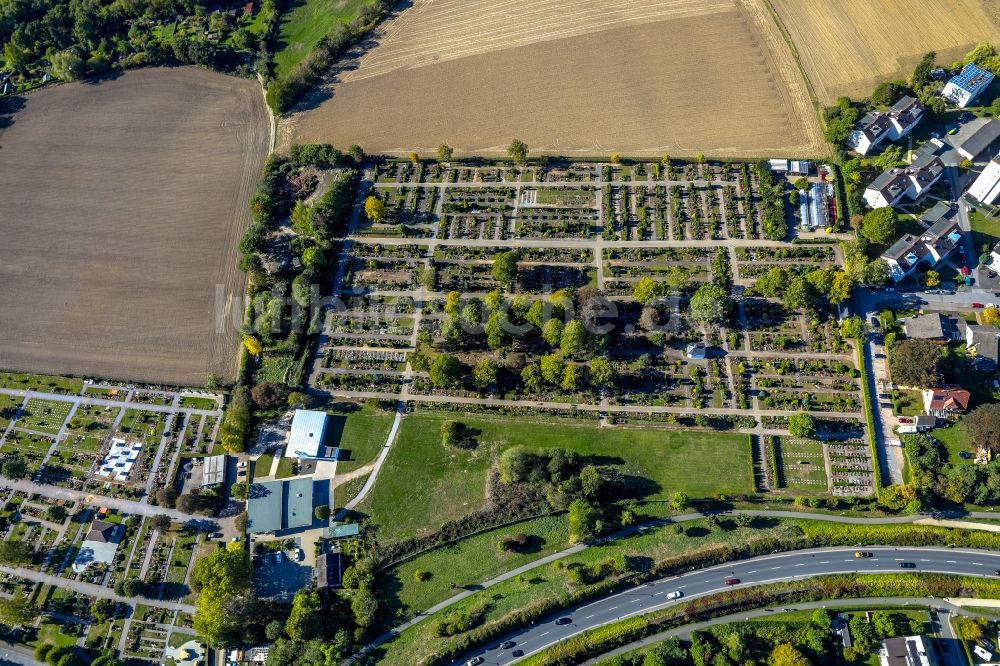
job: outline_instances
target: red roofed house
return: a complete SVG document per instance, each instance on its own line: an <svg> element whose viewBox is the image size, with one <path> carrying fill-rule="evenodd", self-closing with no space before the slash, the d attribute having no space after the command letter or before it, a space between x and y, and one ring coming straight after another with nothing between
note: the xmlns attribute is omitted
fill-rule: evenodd
<svg viewBox="0 0 1000 666"><path fill-rule="evenodd" d="M944 385L931 389L927 389L922 392L925 410L927 414L940 418L946 418L953 414L965 412L968 408L971 395L968 391L956 385Z"/></svg>

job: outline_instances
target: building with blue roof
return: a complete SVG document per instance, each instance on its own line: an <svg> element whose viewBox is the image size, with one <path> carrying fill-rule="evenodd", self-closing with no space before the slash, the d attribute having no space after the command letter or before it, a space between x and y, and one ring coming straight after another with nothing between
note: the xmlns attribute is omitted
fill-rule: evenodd
<svg viewBox="0 0 1000 666"><path fill-rule="evenodd" d="M984 90L988 87L994 78L994 74L981 68L974 63L967 63L960 73L949 80L942 91L942 97L961 108L965 108Z"/></svg>
<svg viewBox="0 0 1000 666"><path fill-rule="evenodd" d="M249 489L247 530L252 534L271 533L308 528L312 526L314 515L313 497L314 479L309 477L279 480L251 484Z"/></svg>

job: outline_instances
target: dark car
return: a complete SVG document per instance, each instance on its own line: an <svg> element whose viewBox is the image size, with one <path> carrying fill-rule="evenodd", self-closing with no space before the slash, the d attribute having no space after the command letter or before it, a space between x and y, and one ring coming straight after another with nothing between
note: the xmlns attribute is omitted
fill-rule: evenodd
<svg viewBox="0 0 1000 666"><path fill-rule="evenodd" d="M740 583L741 582L739 578L728 578L724 580L724 584L728 586L736 585Z"/></svg>
<svg viewBox="0 0 1000 666"><path fill-rule="evenodd" d="M572 623L572 619L568 617L559 617L555 622L556 625L565 625L570 624Z"/></svg>
<svg viewBox="0 0 1000 666"><path fill-rule="evenodd" d="M524 654L523 650L519 649L517 649L512 651L511 656L516 657L520 657L524 655Z"/></svg>
<svg viewBox="0 0 1000 666"><path fill-rule="evenodd" d="M509 641L509 640L502 643L501 642L500 648L505 650L508 649L512 648L517 644L513 641Z"/></svg>
<svg viewBox="0 0 1000 666"><path fill-rule="evenodd" d="M916 564L912 562L900 562L899 567L903 569L912 569L916 568Z"/></svg>

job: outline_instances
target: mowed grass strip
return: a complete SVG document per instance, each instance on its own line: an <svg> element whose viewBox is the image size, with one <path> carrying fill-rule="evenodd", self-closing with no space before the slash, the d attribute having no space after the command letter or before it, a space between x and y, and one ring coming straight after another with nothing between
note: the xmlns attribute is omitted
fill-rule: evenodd
<svg viewBox="0 0 1000 666"><path fill-rule="evenodd" d="M361 7L366 4L366 0L301 0L294 2L281 20L276 50L274 57L275 71L278 78L284 77L297 65L310 54L324 36L339 22L351 22L357 17Z"/></svg>
<svg viewBox="0 0 1000 666"><path fill-rule="evenodd" d="M15 425L30 430L54 435L58 433L72 408L72 403L68 402L36 399L31 399L26 405L21 417Z"/></svg>
<svg viewBox="0 0 1000 666"><path fill-rule="evenodd" d="M403 538L436 530L445 522L483 508L486 472L504 449L518 445L534 449L566 448L588 458L591 464L614 465L621 474L645 477L654 484L647 498L669 498L678 490L697 497L751 492L749 449L746 436L732 433L686 432L632 428L607 428L556 417L532 419L527 418L418 413L406 416L373 491L357 509L373 518L385 538ZM477 432L477 446L471 450L447 448L441 443L440 426L444 420L457 420Z"/></svg>

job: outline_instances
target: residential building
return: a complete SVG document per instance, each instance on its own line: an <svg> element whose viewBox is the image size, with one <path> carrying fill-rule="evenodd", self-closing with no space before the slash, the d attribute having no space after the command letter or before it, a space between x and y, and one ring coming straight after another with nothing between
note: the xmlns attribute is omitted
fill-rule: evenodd
<svg viewBox="0 0 1000 666"><path fill-rule="evenodd" d="M294 412L287 446L284 453L285 457L304 458L317 458L326 457L325 447L322 446L327 420L326 412L300 409Z"/></svg>
<svg viewBox="0 0 1000 666"><path fill-rule="evenodd" d="M337 588L341 586L342 576L342 564L341 553L337 551L321 553L317 558L315 570L316 576L316 584L318 589L333 588Z"/></svg>
<svg viewBox="0 0 1000 666"><path fill-rule="evenodd" d="M925 412L929 415L939 418L947 418L952 415L962 413L967 410L971 396L969 392L956 385L944 385L942 386L923 390L922 394Z"/></svg>
<svg viewBox="0 0 1000 666"><path fill-rule="evenodd" d="M974 160L1000 138L1000 122L994 118L976 118L964 124L955 134L944 137L944 141L950 145L965 159Z"/></svg>
<svg viewBox="0 0 1000 666"><path fill-rule="evenodd" d="M903 320L903 329L907 338L928 340L940 344L944 344L959 339L959 334L955 324L951 318L939 313L930 313L932 314L917 315Z"/></svg>
<svg viewBox="0 0 1000 666"><path fill-rule="evenodd" d="M124 527L120 524L107 522L102 520L94 520L84 540L81 544L72 566L74 571L81 573L93 564L100 564L111 565L120 542L124 534Z"/></svg>
<svg viewBox="0 0 1000 666"><path fill-rule="evenodd" d="M933 268L950 255L959 247L962 241L962 230L958 220L949 215L938 218L920 237L910 234L904 235L885 251L881 256L887 263L893 280L898 282L914 272L921 263L927 264L928 268ZM929 215L935 213L933 208Z"/></svg>
<svg viewBox="0 0 1000 666"><path fill-rule="evenodd" d="M239 648L230 650L226 656L226 665L245 664L266 664L268 658L269 650L267 646L242 649Z"/></svg>
<svg viewBox="0 0 1000 666"><path fill-rule="evenodd" d="M251 484L249 489L247 530L251 533L271 533L311 527L313 520L313 477L305 477L282 481L278 480Z"/></svg>
<svg viewBox="0 0 1000 666"><path fill-rule="evenodd" d="M989 86L994 77L992 73L982 69L972 62L965 65L959 74L949 79L941 94L945 99L961 108L968 106L981 92Z"/></svg>
<svg viewBox="0 0 1000 666"><path fill-rule="evenodd" d="M964 325L964 337L967 349L974 357L974 366L978 369L988 371L996 370L1000 359L1000 328L995 326L977 325Z"/></svg>
<svg viewBox="0 0 1000 666"><path fill-rule="evenodd" d="M918 415L914 417L900 417L897 432L900 434L909 434L926 432L934 428L937 421L936 417L929 415Z"/></svg>
<svg viewBox="0 0 1000 666"><path fill-rule="evenodd" d="M879 653L880 662L882 666L938 666L937 658L927 639L920 636L909 636L886 639L883 643Z"/></svg>
<svg viewBox="0 0 1000 666"><path fill-rule="evenodd" d="M1000 153L991 159L983 170L973 183L967 192L969 196L985 205L993 205L1000 196Z"/></svg>
<svg viewBox="0 0 1000 666"><path fill-rule="evenodd" d="M685 356L689 359L705 359L707 355L707 346L702 342L687 344Z"/></svg>
<svg viewBox="0 0 1000 666"><path fill-rule="evenodd" d="M875 208L893 206L904 197L914 201L921 197L940 179L944 172L944 164L936 153L944 144L939 140L931 138L916 154L914 160L909 166L889 169L878 176L866 189L863 196L870 207Z"/></svg>
<svg viewBox="0 0 1000 666"><path fill-rule="evenodd" d="M865 115L855 126L848 138L848 146L862 155L866 155L885 140L895 141L909 134L922 118L924 111L924 107L916 98L905 96L894 104L888 112L872 111Z"/></svg>

